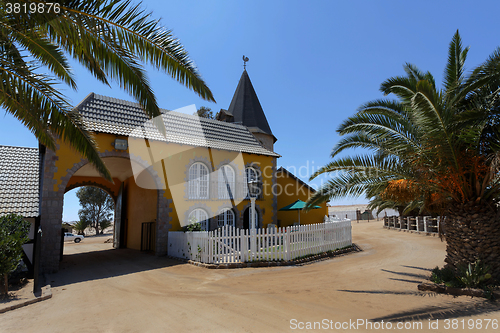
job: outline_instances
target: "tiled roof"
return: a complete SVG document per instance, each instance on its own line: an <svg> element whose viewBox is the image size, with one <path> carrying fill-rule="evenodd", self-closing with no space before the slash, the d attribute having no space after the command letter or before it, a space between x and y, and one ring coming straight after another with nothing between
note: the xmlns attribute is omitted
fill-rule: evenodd
<svg viewBox="0 0 500 333"><path fill-rule="evenodd" d="M12 213L19 214L26 218L31 217L35 217L39 215L39 152L38 148L32 148L5 146L0 146L0 217Z"/></svg>
<svg viewBox="0 0 500 333"><path fill-rule="evenodd" d="M166 136L162 135L145 114L138 103L131 102L91 93L75 108L82 114L82 119L88 130L95 132L107 133L126 136L138 137L161 141L226 150L279 157L280 155L263 148L245 126L213 120L161 109L163 116L166 132Z"/></svg>

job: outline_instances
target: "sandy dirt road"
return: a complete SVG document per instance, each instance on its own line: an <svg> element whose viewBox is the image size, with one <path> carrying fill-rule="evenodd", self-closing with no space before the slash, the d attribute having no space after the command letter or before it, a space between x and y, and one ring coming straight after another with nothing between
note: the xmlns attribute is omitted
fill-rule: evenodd
<svg viewBox="0 0 500 333"><path fill-rule="evenodd" d="M386 332L380 325L391 321L392 331L409 332L496 332L500 329L485 328L488 319L500 320L500 305L484 300L423 293L417 290L417 284L427 278L430 268L443 265L445 246L438 238L383 229L381 222L358 223L353 222L353 240L363 251L299 267L250 268L226 270L210 270L130 250L111 250L111 244L102 244L103 238L87 238L79 244L66 243L65 256L59 272L49 276L53 294L52 299L0 315L0 332L258 332L333 331ZM406 325L396 329L398 321L406 321ZM305 328L317 321L316 330ZM371 320L372 329L360 320ZM458 326L455 331L451 325L453 319ZM437 325L437 329L429 330L429 324ZM475 320L473 326L468 326L470 318ZM360 323L353 327L348 321Z"/></svg>

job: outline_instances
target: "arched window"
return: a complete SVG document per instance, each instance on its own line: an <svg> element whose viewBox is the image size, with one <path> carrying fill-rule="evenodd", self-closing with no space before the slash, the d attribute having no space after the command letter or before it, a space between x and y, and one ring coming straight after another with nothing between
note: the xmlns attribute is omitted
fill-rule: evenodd
<svg viewBox="0 0 500 333"><path fill-rule="evenodd" d="M194 163L189 170L189 184L188 182L189 196L188 194L189 199L208 199L209 187L209 177L208 168L202 163Z"/></svg>
<svg viewBox="0 0 500 333"><path fill-rule="evenodd" d="M244 198L248 199L249 198L248 187L248 182L251 181L258 181L259 179L258 174L256 169L252 167L246 167L245 171L244 188Z"/></svg>
<svg viewBox="0 0 500 333"><path fill-rule="evenodd" d="M227 208L220 210L218 217L218 227L221 227L227 225L234 226L234 219L235 221L234 213L231 209Z"/></svg>
<svg viewBox="0 0 500 333"><path fill-rule="evenodd" d="M208 216L204 209L195 209L189 214L188 221L188 225L196 223L200 223L201 225L201 229L206 231L209 229L208 220Z"/></svg>
<svg viewBox="0 0 500 333"><path fill-rule="evenodd" d="M218 193L219 199L234 199L235 183L235 173L232 167L228 165L223 165L218 171Z"/></svg>

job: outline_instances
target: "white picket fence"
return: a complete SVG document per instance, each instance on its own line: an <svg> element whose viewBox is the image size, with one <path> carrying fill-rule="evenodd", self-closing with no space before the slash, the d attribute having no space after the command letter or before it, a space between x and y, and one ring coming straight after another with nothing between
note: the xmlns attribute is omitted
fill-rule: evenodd
<svg viewBox="0 0 500 333"><path fill-rule="evenodd" d="M215 264L248 262L260 260L269 261L289 261L297 258L320 253L345 247L352 245L351 220L338 220L330 219L325 223L277 228L276 227L256 229L253 236L250 230L226 226L213 231L185 232L168 232L168 256Z"/></svg>

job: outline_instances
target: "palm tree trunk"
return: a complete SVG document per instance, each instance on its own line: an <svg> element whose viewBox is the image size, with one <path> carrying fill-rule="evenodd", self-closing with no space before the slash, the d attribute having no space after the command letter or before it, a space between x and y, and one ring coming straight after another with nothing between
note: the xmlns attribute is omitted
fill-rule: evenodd
<svg viewBox="0 0 500 333"><path fill-rule="evenodd" d="M465 266L478 260L491 268L490 272L494 280L500 281L500 215L495 203L491 203L487 204L483 203L470 202L465 204L459 204L452 206L444 222L443 227L444 236L447 242L446 255L445 262L456 271L461 267Z"/></svg>

